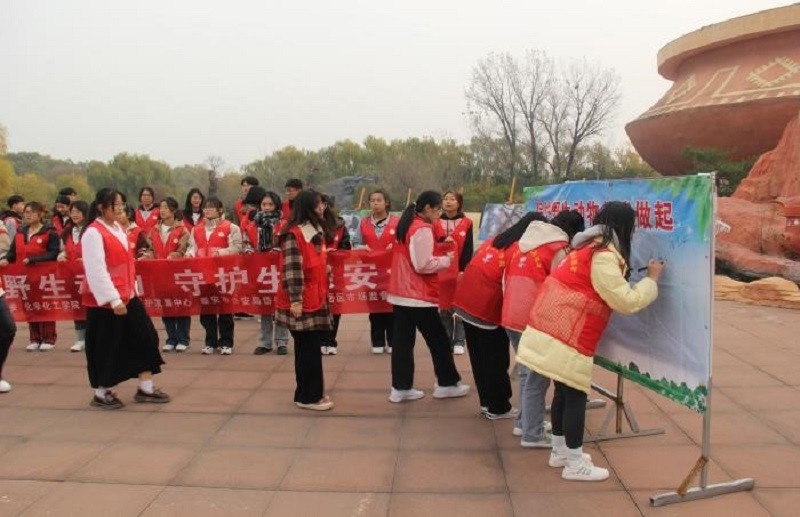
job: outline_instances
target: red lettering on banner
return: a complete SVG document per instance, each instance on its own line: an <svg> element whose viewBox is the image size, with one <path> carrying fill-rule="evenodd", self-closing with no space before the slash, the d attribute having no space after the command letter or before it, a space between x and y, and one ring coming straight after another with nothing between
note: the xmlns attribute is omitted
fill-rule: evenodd
<svg viewBox="0 0 800 517"><path fill-rule="evenodd" d="M636 201L636 224L637 228L643 229L647 229L651 228L651 208L649 202L644 200Z"/></svg>
<svg viewBox="0 0 800 517"><path fill-rule="evenodd" d="M672 202L666 201L657 201L655 204L655 228L666 231L674 231L674 221L672 215Z"/></svg>

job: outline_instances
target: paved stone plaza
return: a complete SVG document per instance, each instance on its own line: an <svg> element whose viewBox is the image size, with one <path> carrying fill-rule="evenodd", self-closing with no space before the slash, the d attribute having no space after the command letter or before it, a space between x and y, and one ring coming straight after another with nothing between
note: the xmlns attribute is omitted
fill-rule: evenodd
<svg viewBox="0 0 800 517"><path fill-rule="evenodd" d="M598 465L611 468L611 479L601 483L564 482L546 463L547 451L521 449L508 420L491 422L479 416L476 394L457 400L435 400L430 397L434 374L423 342L417 344L417 386L427 391L426 399L398 405L388 403L389 357L371 355L366 316L347 316L341 321L339 356L323 357L327 388L337 407L327 415L298 410L293 403L293 356L252 355L259 327L257 321L236 322L236 346L234 356L201 356L202 330L195 317L191 350L181 355L165 354L165 371L156 381L174 400L163 406L133 404L134 382L127 383L118 389L126 409L106 412L91 408L83 355L67 352L75 336L70 323L60 324L57 350L45 353L26 353L27 327L21 324L4 375L14 386L13 392L0 396L0 515L145 515L394 516L669 515L798 515L800 506L800 317L797 312L722 302L716 306L713 411L712 483L745 476L757 479L755 491L660 508L649 507L649 496L674 489L699 457L701 416L628 383L627 393L641 427L665 427L665 435L618 440L585 447ZM588 432L597 431L606 410L592 410L587 417ZM466 355L456 359L464 380L473 385ZM597 370L596 380L613 389L613 376Z"/></svg>

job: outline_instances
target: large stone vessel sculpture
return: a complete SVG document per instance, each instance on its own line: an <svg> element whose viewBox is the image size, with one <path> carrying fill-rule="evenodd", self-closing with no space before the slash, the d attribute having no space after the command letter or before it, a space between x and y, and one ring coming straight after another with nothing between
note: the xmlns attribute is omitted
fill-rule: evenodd
<svg viewBox="0 0 800 517"><path fill-rule="evenodd" d="M681 156L686 147L699 148L711 147L726 150L731 158L737 160L757 156L774 148L788 123L800 110L800 3L752 14L705 27L675 40L663 47L658 54L658 72L665 78L674 81L673 85L657 103L625 127L632 143L643 159L662 174L673 175L688 172L692 165Z"/></svg>

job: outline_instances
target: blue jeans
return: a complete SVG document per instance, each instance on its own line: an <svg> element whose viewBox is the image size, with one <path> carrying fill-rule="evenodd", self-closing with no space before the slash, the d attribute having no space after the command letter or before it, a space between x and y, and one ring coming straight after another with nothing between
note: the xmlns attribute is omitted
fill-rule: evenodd
<svg viewBox="0 0 800 517"><path fill-rule="evenodd" d="M273 347L273 327L274 329L274 339L275 345L279 347L283 346L287 346L289 334L288 328L274 323L274 316L270 315L261 315L261 319L260 323L261 331L259 343L259 347L264 348L271 351Z"/></svg>
<svg viewBox="0 0 800 517"><path fill-rule="evenodd" d="M543 439L545 435L544 424L544 417L546 410L545 396L550 383L550 379L532 370L521 364L517 363L517 369L519 377L519 397L520 413L515 422L515 427L522 429L522 441L531 442ZM511 343L516 353L522 333L506 329Z"/></svg>
<svg viewBox="0 0 800 517"><path fill-rule="evenodd" d="M167 334L166 344L176 346L179 344L189 345L190 338L189 337L191 318L184 316L178 317L166 317L162 318Z"/></svg>

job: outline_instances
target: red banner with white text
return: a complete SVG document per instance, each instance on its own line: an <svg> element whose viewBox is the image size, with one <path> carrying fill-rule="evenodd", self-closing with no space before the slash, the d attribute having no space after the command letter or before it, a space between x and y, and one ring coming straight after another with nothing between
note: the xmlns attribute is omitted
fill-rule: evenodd
<svg viewBox="0 0 800 517"><path fill-rule="evenodd" d="M142 301L151 316L179 316L206 313L227 313L274 314L274 294L280 281L278 252L251 255L171 260L141 260L136 262L137 282ZM0 269L7 302L16 321L52 321L85 319L85 309L81 303L80 286L83 280L83 268L80 261L72 262L52 262L30 265L12 264ZM334 314L390 312L392 307L386 300L391 264L391 251L371 252L363 250L337 250L327 254L332 276L328 303Z"/></svg>

